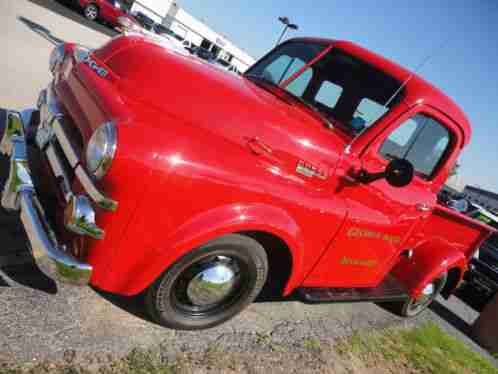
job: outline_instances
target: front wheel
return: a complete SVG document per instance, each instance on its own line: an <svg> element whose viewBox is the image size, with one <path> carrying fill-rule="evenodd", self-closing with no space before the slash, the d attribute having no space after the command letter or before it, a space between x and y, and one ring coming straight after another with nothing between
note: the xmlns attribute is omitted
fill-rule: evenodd
<svg viewBox="0 0 498 374"><path fill-rule="evenodd" d="M400 303L396 305L395 311L400 315L404 317L414 317L418 315L426 309L430 305L443 289L446 283L447 279L447 273L443 273L425 286L420 295L416 298L410 298L405 301Z"/></svg>
<svg viewBox="0 0 498 374"><path fill-rule="evenodd" d="M92 21L94 21L98 18L99 14L99 8L94 4L90 4L86 5L83 11L86 18Z"/></svg>
<svg viewBox="0 0 498 374"><path fill-rule="evenodd" d="M187 330L197 330L213 327L233 317L247 306L256 298L266 282L268 267L267 255L263 247L256 240L237 234L230 234L212 241L196 249L182 257L159 277L146 291L145 300L146 306L151 317L158 323L166 327Z"/></svg>

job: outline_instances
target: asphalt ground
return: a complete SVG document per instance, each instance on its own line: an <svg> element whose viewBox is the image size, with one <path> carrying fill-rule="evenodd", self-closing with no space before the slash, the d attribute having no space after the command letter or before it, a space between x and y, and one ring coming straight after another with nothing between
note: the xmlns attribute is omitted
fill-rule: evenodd
<svg viewBox="0 0 498 374"><path fill-rule="evenodd" d="M252 352L271 351L270 341L290 347L298 347L305 339L314 338L323 341L331 341L340 336L350 335L355 331L397 325L415 325L429 320L437 322L450 333L462 339L474 350L482 350L465 336L478 313L455 297L435 302L431 309L416 319L408 320L400 319L374 304L366 303L309 305L294 300L255 303L237 317L219 327L200 332L184 332L165 329L149 321L142 311L142 298L125 298L98 292L90 288L77 288L56 284L41 274L34 264L26 246L26 238L18 217L0 211L0 360L27 361L50 359L63 359L70 356L92 361L109 353L120 355L125 354L135 347L146 348L159 345L165 355L183 352L202 352L215 345L219 349L236 352ZM73 41L93 48L105 42L114 32L100 25L89 23L74 11L52 0L2 0L0 4L0 45L4 53L0 61L0 107L19 110L34 106L39 92L51 79L47 67L49 55L53 45L61 41ZM0 157L0 183L7 176L7 161ZM0 124L4 123L4 111L0 109Z"/></svg>

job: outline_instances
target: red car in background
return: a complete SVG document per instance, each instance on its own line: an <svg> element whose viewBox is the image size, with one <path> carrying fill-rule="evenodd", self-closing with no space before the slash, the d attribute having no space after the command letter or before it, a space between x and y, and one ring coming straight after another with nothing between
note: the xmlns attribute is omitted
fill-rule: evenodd
<svg viewBox="0 0 498 374"><path fill-rule="evenodd" d="M132 22L137 23L135 19L128 14L124 5L120 1L116 0L79 0L79 4L83 11L84 16L88 19L94 21L99 19L109 24L113 27L117 27L120 26L119 17L124 17L130 19Z"/></svg>

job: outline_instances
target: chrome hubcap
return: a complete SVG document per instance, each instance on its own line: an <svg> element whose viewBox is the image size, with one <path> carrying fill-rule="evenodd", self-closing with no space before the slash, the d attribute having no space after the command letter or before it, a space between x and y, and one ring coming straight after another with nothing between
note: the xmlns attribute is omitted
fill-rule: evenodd
<svg viewBox="0 0 498 374"><path fill-rule="evenodd" d="M426 285L422 291L420 296L412 301L409 309L413 312L417 312L425 308L431 303L435 296L437 290L439 286L439 281L435 281Z"/></svg>
<svg viewBox="0 0 498 374"><path fill-rule="evenodd" d="M217 258L205 268L195 275L189 283L186 291L188 297L193 304L202 307L217 304L230 295L234 288L237 278L237 274L236 270L230 266L230 262L226 262L225 258Z"/></svg>
<svg viewBox="0 0 498 374"><path fill-rule="evenodd" d="M85 9L85 14L88 18L93 19L95 19L97 16L97 9L95 7L91 6L90 6Z"/></svg>
<svg viewBox="0 0 498 374"><path fill-rule="evenodd" d="M435 290L435 287L433 283L429 283L422 291L422 294L426 296L429 296L433 294Z"/></svg>

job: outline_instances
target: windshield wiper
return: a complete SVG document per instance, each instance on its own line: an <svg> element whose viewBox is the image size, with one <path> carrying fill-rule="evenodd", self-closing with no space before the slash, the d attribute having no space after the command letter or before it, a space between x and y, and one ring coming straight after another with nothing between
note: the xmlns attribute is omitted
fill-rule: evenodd
<svg viewBox="0 0 498 374"><path fill-rule="evenodd" d="M277 88L281 92L285 93L289 97L303 105L317 114L320 118L329 129L332 129L334 126L324 115L320 110L300 97L286 90L272 80L259 75L251 74L244 74L244 77L256 82L262 82ZM276 94L272 90L268 90L264 84L259 86L262 87L269 92ZM294 104L290 102L286 101L288 104Z"/></svg>

